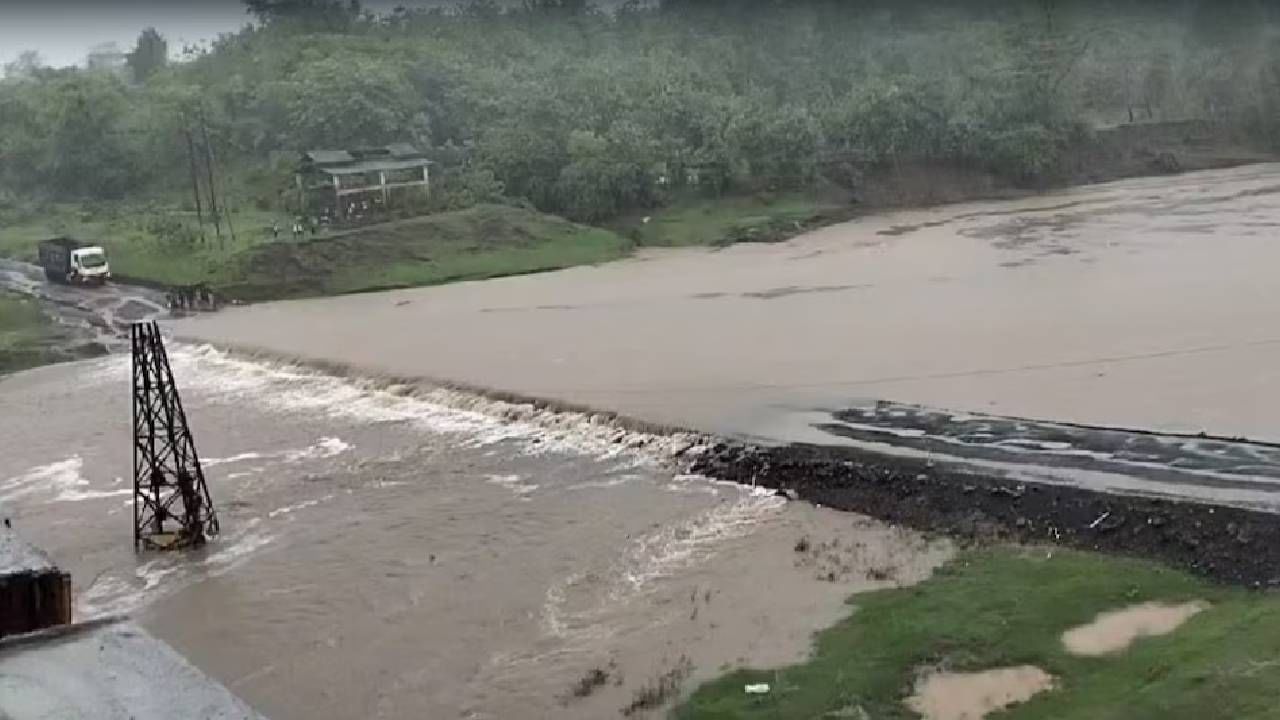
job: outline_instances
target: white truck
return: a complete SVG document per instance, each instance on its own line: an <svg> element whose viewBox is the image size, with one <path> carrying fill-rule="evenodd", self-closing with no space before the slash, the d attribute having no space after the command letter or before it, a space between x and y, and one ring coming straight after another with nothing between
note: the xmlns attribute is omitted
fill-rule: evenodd
<svg viewBox="0 0 1280 720"><path fill-rule="evenodd" d="M50 281L101 285L110 279L111 274L105 251L102 247L84 243L68 238L56 238L40 242L38 249L39 263Z"/></svg>

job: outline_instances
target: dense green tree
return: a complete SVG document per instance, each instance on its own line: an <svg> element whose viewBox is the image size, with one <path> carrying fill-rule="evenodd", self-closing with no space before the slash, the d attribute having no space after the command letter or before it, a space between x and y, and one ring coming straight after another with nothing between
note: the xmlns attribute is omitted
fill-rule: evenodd
<svg viewBox="0 0 1280 720"><path fill-rule="evenodd" d="M738 192L801 187L823 179L851 186L885 168L919 163L982 167L1015 182L1038 182L1052 176L1068 143L1085 127L1135 120L1207 118L1252 137L1280 141L1280 46L1272 40L1280 17L1264 2L1229 0L1216 15L1209 0L1157 3L1152 0L974 0L962 4L927 0L667 0L659 5L632 3L611 14L580 0L474 1L449 8L402 9L377 17L344 0L248 0L244 5L256 22L167 67L163 37L148 29L127 59L136 83L121 82L118 73L44 69L34 54L9 65L0 87L0 191L60 197L171 196L190 182L182 127L199 111L210 132L231 192L264 204L279 203L281 180L299 150L412 141L454 159L439 164L433 207L452 207L504 197L546 210L596 222L693 192Z"/></svg>
<svg viewBox="0 0 1280 720"><path fill-rule="evenodd" d="M127 55L127 63L135 80L139 82L144 82L157 72L165 67L168 62L168 44L164 37L154 28L148 28L143 30L138 39L134 50Z"/></svg>
<svg viewBox="0 0 1280 720"><path fill-rule="evenodd" d="M139 156L129 145L131 140L124 130L122 121L126 113L126 88L111 75L81 75L57 80L52 89L51 106L45 110L48 134L40 169L50 185L73 197L113 198L123 196L136 186Z"/></svg>

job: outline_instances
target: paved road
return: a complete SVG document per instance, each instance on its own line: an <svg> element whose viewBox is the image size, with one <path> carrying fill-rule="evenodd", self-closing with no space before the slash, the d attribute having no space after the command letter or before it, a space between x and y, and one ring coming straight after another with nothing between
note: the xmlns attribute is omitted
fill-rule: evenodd
<svg viewBox="0 0 1280 720"><path fill-rule="evenodd" d="M398 292L256 306L175 324L180 335L344 363L379 372L439 378L619 411L643 419L779 441L866 442L834 427L831 412L888 401L959 412L1148 429L1176 436L1198 432L1280 441L1280 359L1280 287L1274 272L1280 258L1280 165L1117 182L1011 202L987 202L872 217L819 231L786 243L652 253L627 261L542 275ZM903 433L880 429L877 439L904 450Z"/></svg>

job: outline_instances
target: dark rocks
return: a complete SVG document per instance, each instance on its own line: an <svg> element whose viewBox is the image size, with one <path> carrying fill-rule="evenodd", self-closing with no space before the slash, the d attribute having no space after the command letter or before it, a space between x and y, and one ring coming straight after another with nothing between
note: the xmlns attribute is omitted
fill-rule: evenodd
<svg viewBox="0 0 1280 720"><path fill-rule="evenodd" d="M1167 500L1106 494L1067 486L1017 483L964 466L884 455L853 448L800 445L767 448L735 446L723 442L695 461L693 473L776 489L787 496L838 509L852 511L920 530L941 532L965 539L1047 543L1153 559L1225 582L1251 587L1269 584L1280 578L1280 516L1243 509Z"/></svg>

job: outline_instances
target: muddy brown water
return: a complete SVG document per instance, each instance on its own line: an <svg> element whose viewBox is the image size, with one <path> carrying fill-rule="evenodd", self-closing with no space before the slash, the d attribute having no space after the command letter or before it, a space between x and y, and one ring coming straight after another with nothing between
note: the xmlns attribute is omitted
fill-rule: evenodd
<svg viewBox="0 0 1280 720"><path fill-rule="evenodd" d="M779 244L647 252L632 260L547 274L415 290L254 306L175 324L179 334L402 375L434 377L616 411L652 421L771 440L841 443L867 442L823 427L834 411L888 400L950 411L1161 431L1170 435L1201 433L1280 441L1280 396L1280 288L1271 269L1280 261L1280 165L1115 182L1015 201L974 203L863 218ZM1038 469L1070 482L1124 490L1140 485L1123 470L1075 467L1068 472ZM925 427L886 428L880 422L881 445L923 432L947 439ZM1265 497L1236 497L1210 482L1196 497L1261 504ZM1186 491L1170 478L1139 478L1157 483L1165 494ZM1095 451L1059 445L1058 460Z"/></svg>
<svg viewBox="0 0 1280 720"><path fill-rule="evenodd" d="M1209 605L1203 601L1174 604L1151 602L1102 613L1090 623L1066 631L1062 638L1064 646L1071 654L1090 657L1102 656L1122 652L1140 638L1162 636L1173 632L1194 616L1208 609Z"/></svg>
<svg viewBox="0 0 1280 720"><path fill-rule="evenodd" d="M78 618L125 612L272 718L612 718L668 676L683 690L730 667L799 661L809 649L812 634L850 611L846 601L853 591L918 581L950 554L948 547L871 521L676 472L666 462L673 440L629 434L578 416L507 413L450 393L425 394L278 364L233 358L207 348L173 346L171 354L224 528L223 537L193 557L136 555L131 548L128 360L117 356L25 372L0 380L0 513L73 574Z"/></svg>
<svg viewBox="0 0 1280 720"><path fill-rule="evenodd" d="M127 611L272 717L612 717L665 675L696 680L740 663L769 664L802 657L812 631L839 618L852 590L922 577L947 551L881 525L674 473L638 442L574 420L549 428L454 408L440 398L408 396L365 383L188 347L174 353L227 533L195 559L135 557L129 545L127 371L120 357L43 369L0 380L0 504L23 531L74 573L81 617ZM917 454L952 453L993 465L1035 454L1036 473L1067 472L1073 482L1125 489L1152 482L1202 498L1274 504L1276 470L1269 450L1190 440L1177 434L1200 432L1280 440L1280 396L1280 286L1273 281L1280 213L1280 166L1259 167L1113 183L1015 202L979 203L869 218L775 245L658 252L599 267L447 287L257 306L174 324L180 335L351 365L372 373L441 378L616 411L642 419L772 440L875 444ZM1022 424L1018 417L1161 430L1155 446ZM801 536L826 549L820 557L793 550ZM79 294L60 304L84 312Z"/></svg>
<svg viewBox="0 0 1280 720"><path fill-rule="evenodd" d="M1016 704L1024 702L1038 694L1053 689L1054 678L1035 666L1019 666L969 673L932 673L920 679L915 692L907 701L906 705L926 720L982 720L989 715Z"/></svg>

